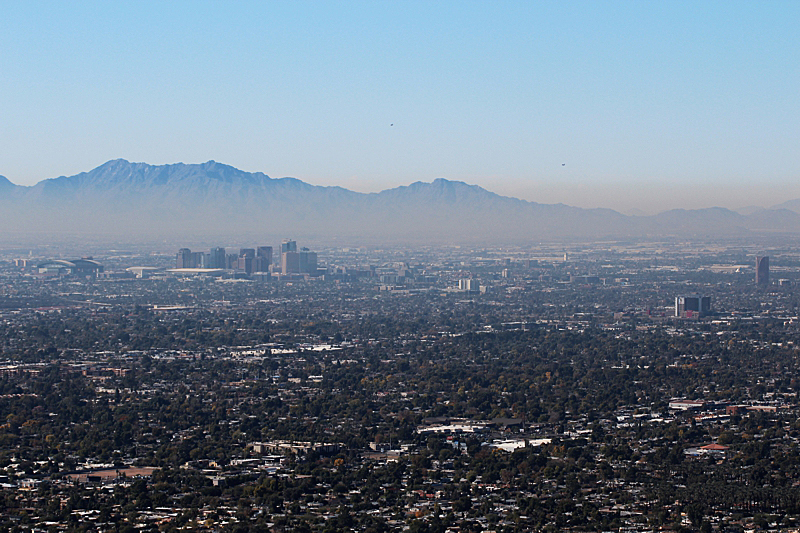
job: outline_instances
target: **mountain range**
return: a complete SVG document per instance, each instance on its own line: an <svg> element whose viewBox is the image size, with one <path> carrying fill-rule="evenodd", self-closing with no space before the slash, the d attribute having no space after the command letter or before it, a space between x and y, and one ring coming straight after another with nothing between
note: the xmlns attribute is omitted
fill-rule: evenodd
<svg viewBox="0 0 800 533"><path fill-rule="evenodd" d="M247 172L214 161L198 164L151 165L116 159L81 174L44 180L31 187L19 186L0 176L0 233L69 233L87 235L113 235L155 238L183 236L282 235L392 242L525 242L574 238L579 239L674 236L679 237L719 237L766 233L800 233L800 198L769 209L751 208L738 212L719 207L693 210L676 209L651 216L628 216L609 209L583 209L561 204L542 204L499 195L463 182L437 179L430 183L418 182L376 193L359 193L339 187L314 186L293 178L272 178L262 173Z"/></svg>

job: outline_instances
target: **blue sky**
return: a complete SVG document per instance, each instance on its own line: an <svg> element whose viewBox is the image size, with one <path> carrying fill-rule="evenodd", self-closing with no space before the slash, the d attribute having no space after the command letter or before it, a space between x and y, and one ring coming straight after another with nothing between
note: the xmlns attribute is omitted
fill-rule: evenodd
<svg viewBox="0 0 800 533"><path fill-rule="evenodd" d="M541 202L653 212L675 207L770 205L800 196L800 31L800 2L200 2L8 2L0 3L0 173L19 185L84 171L116 157L156 164L215 160L275 177L295 176L308 182L371 191L441 177L474 183L500 193Z"/></svg>

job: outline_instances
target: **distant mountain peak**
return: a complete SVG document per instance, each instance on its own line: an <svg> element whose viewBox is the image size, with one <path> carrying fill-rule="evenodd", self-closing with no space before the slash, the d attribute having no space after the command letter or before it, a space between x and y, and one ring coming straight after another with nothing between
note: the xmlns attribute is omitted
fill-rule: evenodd
<svg viewBox="0 0 800 533"><path fill-rule="evenodd" d="M773 206L769 209L788 209L795 212L800 213L800 199L792 199L794 200L789 200Z"/></svg>
<svg viewBox="0 0 800 533"><path fill-rule="evenodd" d="M33 187L19 187L0 176L0 227L7 231L52 230L91 234L116 232L119 236L137 231L144 235L242 235L247 233L308 235L388 242L399 240L429 242L481 241L528 242L532 239L593 238L651 235L734 235L755 231L800 233L800 215L784 209L763 210L746 216L721 208L669 211L653 216L628 217L610 209L583 209L562 204L541 204L500 195L475 185L440 177L430 182L417 182L366 195L338 187L315 186L294 178L271 178L262 172L247 172L211 159L203 163L152 165L119 158L106 162L88 172L41 181ZM793 208L789 201L782 207Z"/></svg>
<svg viewBox="0 0 800 533"><path fill-rule="evenodd" d="M91 171L90 172L96 171L100 169L111 169L124 167L128 167L132 165L132 163L125 159L119 158L117 159L110 160L100 165Z"/></svg>

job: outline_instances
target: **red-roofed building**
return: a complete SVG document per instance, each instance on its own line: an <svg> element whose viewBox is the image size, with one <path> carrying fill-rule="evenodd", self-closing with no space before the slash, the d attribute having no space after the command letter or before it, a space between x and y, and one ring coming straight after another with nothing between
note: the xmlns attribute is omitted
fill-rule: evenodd
<svg viewBox="0 0 800 533"><path fill-rule="evenodd" d="M707 450L713 452L723 452L728 451L729 447L715 443L714 443L706 445L699 448L702 450Z"/></svg>

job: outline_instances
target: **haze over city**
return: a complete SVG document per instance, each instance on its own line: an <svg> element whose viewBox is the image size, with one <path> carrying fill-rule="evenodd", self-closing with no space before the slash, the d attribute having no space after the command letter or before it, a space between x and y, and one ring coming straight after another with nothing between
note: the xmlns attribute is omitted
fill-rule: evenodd
<svg viewBox="0 0 800 533"><path fill-rule="evenodd" d="M800 196L798 146L800 139L798 3L676 2L655 5L639 2L513 2L289 3L139 2L127 4L92 2L27 2L4 4L0 18L0 117L0 173L16 184L32 185L43 179L86 172L116 157L149 164L200 163L213 159L248 171L371 192L443 177L526 200L652 214L671 208L771 206Z"/></svg>
<svg viewBox="0 0 800 533"><path fill-rule="evenodd" d="M0 533L480 533L751 533L800 533L800 97L800 3L589 1L99 2L2 2L0 20Z"/></svg>

